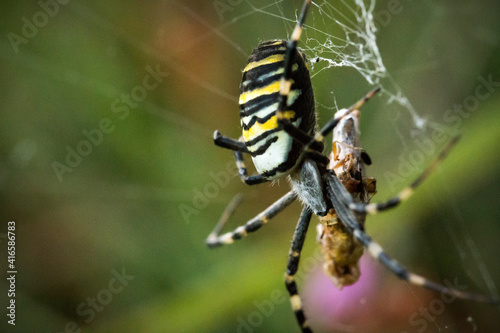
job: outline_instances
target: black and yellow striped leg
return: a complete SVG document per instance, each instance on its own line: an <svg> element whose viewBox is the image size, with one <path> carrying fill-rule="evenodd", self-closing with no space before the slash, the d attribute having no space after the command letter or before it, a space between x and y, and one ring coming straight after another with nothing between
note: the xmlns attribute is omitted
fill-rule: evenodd
<svg viewBox="0 0 500 333"><path fill-rule="evenodd" d="M219 235L224 227L227 223L242 200L242 196L241 194L237 194L230 202L225 209L219 220L214 228L208 238L209 238L214 237L211 235ZM208 239L207 240L207 245L208 243Z"/></svg>
<svg viewBox="0 0 500 333"><path fill-rule="evenodd" d="M445 294L455 296L459 298L472 300L477 302L492 303L499 303L500 299L499 298L460 290L434 282L420 275L407 271L399 262L392 258L383 250L381 246L372 240L365 232L360 229L354 229L353 236L362 243L369 252L371 256L379 261L397 276L397 277L410 283L416 285Z"/></svg>
<svg viewBox="0 0 500 333"><path fill-rule="evenodd" d="M354 214L342 201L341 195L336 190L342 185L334 173L329 173L327 180L328 185L327 188L330 199L339 219L355 238L367 249L371 256L378 260L399 278L413 284L421 286L425 288L461 298L480 302L493 303L499 303L500 301L497 297L492 297L475 293L467 292L436 283L421 276L407 271L399 262L392 258L384 251L380 245L375 242L363 231L362 227L359 223Z"/></svg>
<svg viewBox="0 0 500 333"><path fill-rule="evenodd" d="M291 123L285 116L286 104L287 98L290 92L292 84L292 80L290 79L293 61L293 56L296 51L298 42L302 33L303 26L311 0L305 0L299 19L295 27L286 49L284 59L284 69L281 80L278 100L277 119L280 126L292 137L296 140L304 144L306 144L311 141L311 137L294 126ZM323 148L316 143L314 145L314 150L321 152Z"/></svg>
<svg viewBox="0 0 500 333"><path fill-rule="evenodd" d="M286 288L289 292L291 305L296 317L302 332L312 332L307 323L302 304L294 277L298 269L300 254L302 249L312 213L306 206L302 211L293 238L290 250L285 279Z"/></svg>
<svg viewBox="0 0 500 333"><path fill-rule="evenodd" d="M311 140L311 141L304 146L304 150L305 152L313 150L314 145L318 142L322 142L325 136L331 132L339 122L342 118L354 111L357 110L373 97L377 93L380 91L380 88L376 88L368 93L364 96L357 102L347 109L343 109L339 111L335 114L334 118L330 119L321 129Z"/></svg>
<svg viewBox="0 0 500 333"><path fill-rule="evenodd" d="M261 175L256 175L248 176L242 153L246 153L250 154L244 142L240 140L237 140L223 136L217 129L214 133L214 143L218 146L224 148L229 149L234 151L235 160L238 170L240 179L248 185L255 185L263 183L268 181L268 179Z"/></svg>
<svg viewBox="0 0 500 333"><path fill-rule="evenodd" d="M259 174L255 175L248 176L247 170L244 161L242 153L238 151L234 152L235 159L239 174L240 179L245 183L248 185L255 185L263 183L269 181L267 178Z"/></svg>
<svg viewBox="0 0 500 333"><path fill-rule="evenodd" d="M285 52L284 61L284 70L281 81L280 86L280 91L278 108L279 112L285 111L286 97L288 96L291 86L292 82L290 80L291 73L293 61L292 57L295 53L297 46L299 40L302 33L303 26L307 13L309 7L311 2L310 0L305 0L302 9L299 19L295 27L291 37L287 44L287 48ZM278 120L280 117L278 114Z"/></svg>
<svg viewBox="0 0 500 333"><path fill-rule="evenodd" d="M289 40L287 46L284 59L284 71L282 75L278 100L277 119L279 124L291 137L305 145L304 151L313 151L322 152L323 148L323 137L333 129L342 117L357 109L376 93L381 89L376 89L368 94L349 109L341 117L332 119L314 138L295 127L286 116L286 102L292 86L291 74L293 61L293 56L296 51L298 42L302 33L303 27L311 1L305 0L302 9L299 19Z"/></svg>
<svg viewBox="0 0 500 333"><path fill-rule="evenodd" d="M269 181L267 178L259 174L255 175L248 176L247 170L244 161L242 153L238 151L235 151L234 154L236 163L238 170L239 176L242 181L248 185L255 185L263 183Z"/></svg>
<svg viewBox="0 0 500 333"><path fill-rule="evenodd" d="M280 119L278 116L278 120L286 132L296 140L304 144L304 147L301 156L302 157L306 156L320 164L328 165L329 159L320 153L323 149L323 140L326 135L333 130L342 118L354 111L357 110L367 102L371 98L380 91L380 88L376 88L368 93L362 98L350 107L351 108L341 110L335 114L334 118L327 122L319 132L313 137L310 136L302 132L291 124L288 119ZM369 157L365 152L364 157L371 163ZM352 197L348 194L348 198L352 201Z"/></svg>
<svg viewBox="0 0 500 333"><path fill-rule="evenodd" d="M341 110L335 114L334 118L328 121L314 137L309 136L301 132L300 136L296 133L301 131L296 128L290 131L290 127L295 127L290 123L288 119L280 119L278 116L278 120L283 127L284 130L297 141L304 143L303 154L317 152L319 148L322 151L324 137L332 131L342 118L354 111L357 110L367 102L371 98L380 91L380 88L376 88L368 93L362 98L350 107L351 108ZM309 137L309 141L305 142L305 136Z"/></svg>
<svg viewBox="0 0 500 333"><path fill-rule="evenodd" d="M235 151L234 154L236 165L237 166L240 179L244 182L248 177L248 175L245 163L243 158L243 154L241 152L237 151Z"/></svg>
<svg viewBox="0 0 500 333"><path fill-rule="evenodd" d="M237 227L234 231L219 235L223 227L227 222L238 203L237 198L234 199L228 206L217 224L206 240L207 246L211 248L233 243L235 239L236 241L244 237L249 233L254 232L261 228L265 224L276 215L282 211L293 202L295 201L297 197L296 192L292 190L286 194L262 212L242 226Z"/></svg>
<svg viewBox="0 0 500 333"><path fill-rule="evenodd" d="M378 212L393 208L405 201L413 194L415 189L427 178L446 157L459 140L460 136L456 136L450 141L437 157L409 186L404 189L396 196L384 202L378 203L363 204L361 203L355 203L350 195L343 195L342 199L346 205L352 210L359 213L370 214L375 214Z"/></svg>
<svg viewBox="0 0 500 333"><path fill-rule="evenodd" d="M312 151L321 153L322 151L323 153L324 145L323 141L318 141L310 142L315 139L311 136L305 133L291 123L289 119L282 118L278 120L278 121L282 129L288 134L295 140L305 145L309 144L311 152Z"/></svg>

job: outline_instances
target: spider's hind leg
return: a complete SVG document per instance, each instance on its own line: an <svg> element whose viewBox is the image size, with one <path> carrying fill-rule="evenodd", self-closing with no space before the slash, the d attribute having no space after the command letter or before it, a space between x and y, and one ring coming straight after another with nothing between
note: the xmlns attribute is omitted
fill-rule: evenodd
<svg viewBox="0 0 500 333"><path fill-rule="evenodd" d="M354 237L364 245L369 252L371 256L380 262L399 278L415 285L419 286L445 294L458 297L458 298L467 299L478 302L491 303L499 304L500 300L498 297L463 291L458 289L449 283L445 281L446 286L435 282L405 269L399 262L392 258L384 251L382 247L370 238L365 232L360 229L355 229L353 233Z"/></svg>
<svg viewBox="0 0 500 333"><path fill-rule="evenodd" d="M291 305L296 317L302 332L312 332L308 325L303 309L302 304L294 277L297 271L300 258L300 254L302 249L312 213L306 206L302 211L293 237L292 244L290 249L289 256L285 278L286 289L289 292Z"/></svg>
<svg viewBox="0 0 500 333"><path fill-rule="evenodd" d="M211 248L233 243L233 242L247 236L248 233L255 232L276 215L282 211L291 204L295 200L297 196L295 192L292 190L286 194L262 212L244 224L238 227L233 231L220 235L220 233L232 214L236 208L241 198L235 197L228 206L221 217L221 218L207 238L206 241L207 246Z"/></svg>
<svg viewBox="0 0 500 333"><path fill-rule="evenodd" d="M500 303L499 298L460 290L434 282L420 275L410 272L403 267L399 262L388 255L379 244L374 241L363 231L362 227L354 215L353 211L348 208L342 201L343 191L347 191L332 171L327 179L328 185L327 187L330 198L338 216L343 223L354 237L358 241L366 248L372 257L373 257L386 267L399 278L413 284L421 286L425 288L461 298L473 300L478 302L493 303Z"/></svg>

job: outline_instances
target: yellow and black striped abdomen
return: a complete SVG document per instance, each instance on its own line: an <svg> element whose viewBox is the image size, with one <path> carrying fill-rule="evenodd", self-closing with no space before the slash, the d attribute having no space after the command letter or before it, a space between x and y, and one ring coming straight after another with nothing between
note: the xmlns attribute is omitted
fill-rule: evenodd
<svg viewBox="0 0 500 333"><path fill-rule="evenodd" d="M287 174L297 163L302 148L301 144L294 140L283 130L279 130L276 115L281 78L284 70L284 61L287 41L281 40L273 40L260 44L249 57L248 63L243 72L239 102L241 122L245 144L251 153L254 164L258 172L267 178L276 178ZM294 125L306 133L313 134L315 126L314 98L308 69L306 64L305 55L299 50L292 56L291 89L287 99L285 115Z"/></svg>

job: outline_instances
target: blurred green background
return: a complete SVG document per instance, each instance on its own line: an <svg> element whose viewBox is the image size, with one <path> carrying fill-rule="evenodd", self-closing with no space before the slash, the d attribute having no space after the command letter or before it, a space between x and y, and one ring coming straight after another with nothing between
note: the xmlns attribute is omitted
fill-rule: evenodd
<svg viewBox="0 0 500 333"><path fill-rule="evenodd" d="M289 245L301 207L297 202L257 233L231 246L209 251L203 243L232 196L242 191L246 198L231 222L234 227L252 217L289 190L285 181L248 188L226 171L233 154L212 145L213 130L238 138L240 132L237 109L240 75L248 54L261 40L289 37L301 1L280 1L270 4L264 1L173 1L125 2L71 1L65 4L4 1L0 4L1 113L0 150L0 227L2 332L243 332L298 332L288 301L276 302L268 313L257 308L274 294L285 295L283 279ZM417 130L407 110L382 95L362 109L362 142L374 162L367 172L378 179L378 201L388 198L404 187L437 155L442 142L430 150L422 150L422 142L431 142L436 124L463 135L459 145L409 202L396 210L368 218L367 230L388 252L414 271L440 282L456 279L470 291L496 295L500 280L499 171L500 86L494 84L485 89L480 78L500 83L500 6L497 1L401 1L397 7L390 1L378 1L375 8L378 46L387 70L420 115L429 122L425 130ZM441 295L406 285L382 268L374 271L377 283L350 314L334 326L346 332L494 331L500 327L498 307L460 300L447 304L429 319L423 319L439 301ZM324 71L320 62L311 68L320 125L333 115L336 106L346 107L372 88L353 68L330 68ZM334 56L307 49L328 34L343 36L333 19L313 5L307 24L303 41L308 58ZM16 221L16 327L7 324L7 221ZM307 289L322 262L316 258L299 279L299 289ZM304 250L304 260L317 252L313 219ZM308 313L312 327L324 332L334 329L322 323L323 313ZM471 112L454 113L454 104L470 107ZM415 163L415 152L423 152L424 160ZM384 89L393 90L391 80L383 81ZM67 157L79 149L85 157ZM409 159L412 164L410 172L402 171ZM215 187L214 174L225 180ZM317 302L305 293L306 305ZM156 70L156 80L144 78ZM39 14L44 6L51 16ZM210 197L199 198L207 190Z"/></svg>

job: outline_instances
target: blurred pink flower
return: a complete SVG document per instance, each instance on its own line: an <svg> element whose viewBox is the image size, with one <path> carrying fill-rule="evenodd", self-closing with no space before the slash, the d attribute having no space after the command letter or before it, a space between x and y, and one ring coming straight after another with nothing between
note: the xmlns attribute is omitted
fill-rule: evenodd
<svg viewBox="0 0 500 333"><path fill-rule="evenodd" d="M306 280L303 293L306 308L309 315L314 322L319 322L320 326L331 327L335 324L336 326L351 322L353 319L362 317L367 311L372 311L366 308L366 304L371 302L376 298L380 272L379 271L378 263L371 258L365 255L360 259L361 276L357 282L350 286L345 286L341 291L336 287L328 276L323 272L321 265L315 270L310 275Z"/></svg>

